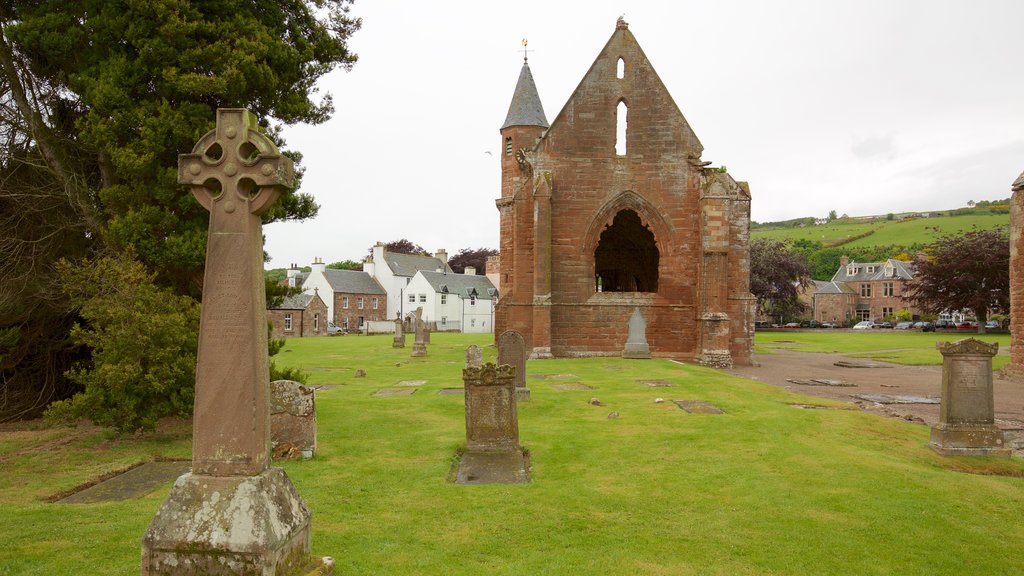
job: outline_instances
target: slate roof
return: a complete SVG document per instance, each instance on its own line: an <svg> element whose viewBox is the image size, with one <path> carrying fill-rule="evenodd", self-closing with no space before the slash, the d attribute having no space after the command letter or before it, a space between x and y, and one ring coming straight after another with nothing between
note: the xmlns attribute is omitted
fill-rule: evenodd
<svg viewBox="0 0 1024 576"><path fill-rule="evenodd" d="M376 280L366 272L351 270L341 270L328 268L324 270L324 274L333 291L337 293L356 293L386 295L386 292Z"/></svg>
<svg viewBox="0 0 1024 576"><path fill-rule="evenodd" d="M816 288L816 294L857 294L854 290L844 283L839 283L831 281L814 281Z"/></svg>
<svg viewBox="0 0 1024 576"><path fill-rule="evenodd" d="M433 272L440 268L452 273L451 269L446 262L442 262L440 259L429 256L416 255L384 251L384 258L394 275L399 276L412 277L419 271L423 270Z"/></svg>
<svg viewBox="0 0 1024 576"><path fill-rule="evenodd" d="M529 66L525 59L521 71L506 118L500 129L504 129L511 126L530 126L549 127Z"/></svg>
<svg viewBox="0 0 1024 576"><path fill-rule="evenodd" d="M273 307L270 309L281 310L305 310L314 296L311 294L294 294L296 295L285 296L279 306Z"/></svg>
<svg viewBox="0 0 1024 576"><path fill-rule="evenodd" d="M476 290L478 299L491 300L495 298L497 291L491 282L486 276L451 273L446 274L430 271L421 271L420 273L436 292L456 294L464 298L468 298L472 289Z"/></svg>
<svg viewBox="0 0 1024 576"><path fill-rule="evenodd" d="M909 280L913 278L913 271L909 263L892 259L882 262L860 263L850 262L845 267L841 266L833 277L831 282L864 282L877 280L894 279ZM891 271L887 274L887 268Z"/></svg>

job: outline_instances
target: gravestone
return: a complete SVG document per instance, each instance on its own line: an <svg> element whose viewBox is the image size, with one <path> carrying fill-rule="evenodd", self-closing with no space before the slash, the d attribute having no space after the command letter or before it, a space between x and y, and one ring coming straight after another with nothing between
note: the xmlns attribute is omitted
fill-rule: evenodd
<svg viewBox="0 0 1024 576"><path fill-rule="evenodd" d="M998 351L998 343L989 344L970 337L954 343L940 342L935 345L943 356L942 392L939 423L931 428L931 447L942 455L977 455L1010 456L1010 450L1005 447L1003 433L994 423L994 408L992 366L992 358Z"/></svg>
<svg viewBox="0 0 1024 576"><path fill-rule="evenodd" d="M525 456L519 444L518 420L513 368L506 365L497 366L491 362L479 367L470 367L463 370L465 397L466 435L466 451L462 457L455 481L460 484L523 483L528 480L527 465Z"/></svg>
<svg viewBox="0 0 1024 576"><path fill-rule="evenodd" d="M424 329L423 338L424 344L430 345L431 340L431 332L432 334L431 325L434 323L423 322L423 331Z"/></svg>
<svg viewBox="0 0 1024 576"><path fill-rule="evenodd" d="M622 358L637 359L650 359L651 355L649 346L646 340L646 321L638 306L636 307L628 322L628 338L622 353Z"/></svg>
<svg viewBox="0 0 1024 576"><path fill-rule="evenodd" d="M466 350L466 368L481 368L483 364L482 359L482 351L480 347L476 345L470 345Z"/></svg>
<svg viewBox="0 0 1024 576"><path fill-rule="evenodd" d="M515 371L515 385L518 401L530 401L530 390L526 384L526 355L525 342L522 334L514 330L507 330L498 337L498 364L512 366Z"/></svg>
<svg viewBox="0 0 1024 576"><path fill-rule="evenodd" d="M298 382L286 380L278 380L270 383L271 389L271 443L272 453L275 458L294 458L298 457L309 458L314 455L316 448L315 394L313 388L305 386Z"/></svg>
<svg viewBox="0 0 1024 576"><path fill-rule="evenodd" d="M401 319L397 318L394 321L394 335L392 344L393 348L405 348L405 340L404 325Z"/></svg>
<svg viewBox="0 0 1024 576"><path fill-rule="evenodd" d="M245 109L222 109L217 112L216 128L201 137L190 154L179 155L179 183L189 185L193 195L210 213L195 385L192 471L179 477L143 536L141 575L198 574L285 574L309 562L311 514L283 470L269 467L270 445L269 372L261 218L285 188L295 185L291 160L280 154L270 139L260 131L256 117Z"/></svg>
<svg viewBox="0 0 1024 576"><path fill-rule="evenodd" d="M411 357L421 357L427 355L426 344L426 333L425 324L422 318L422 307L418 307L415 312L414 320L414 340Z"/></svg>

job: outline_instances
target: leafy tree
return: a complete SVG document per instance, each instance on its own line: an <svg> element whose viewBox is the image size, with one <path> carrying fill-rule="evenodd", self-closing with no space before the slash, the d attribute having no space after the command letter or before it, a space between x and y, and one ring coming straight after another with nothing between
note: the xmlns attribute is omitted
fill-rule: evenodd
<svg viewBox="0 0 1024 576"><path fill-rule="evenodd" d="M478 274L485 273L487 256L496 256L500 253L497 249L483 248L463 248L455 255L448 260L448 264L455 273L464 273L466 266L471 266L475 268Z"/></svg>
<svg viewBox="0 0 1024 576"><path fill-rule="evenodd" d="M1010 249L1008 231L1004 228L985 230L974 230L958 235L944 235L924 249L926 257L918 258L914 264L914 278L907 282L904 298L926 312L936 314L943 311L972 310L978 323L978 333L984 333L984 326L990 310L1004 312L1009 311L1009 259Z"/></svg>
<svg viewBox="0 0 1024 576"><path fill-rule="evenodd" d="M810 278L806 262L802 256L789 251L783 242L769 239L755 239L750 246L750 291L757 299L758 312L772 316L781 321L799 314L807 308L798 298L798 288L810 284Z"/></svg>
<svg viewBox="0 0 1024 576"><path fill-rule="evenodd" d="M398 253L412 254L429 255L429 253L421 246L403 238L403 239L392 241L385 244L385 250L389 252Z"/></svg>
<svg viewBox="0 0 1024 576"><path fill-rule="evenodd" d="M336 262L325 265L327 266L325 267L331 269L352 270L361 271L363 268L363 263L358 261L350 260L344 260Z"/></svg>
<svg viewBox="0 0 1024 576"><path fill-rule="evenodd" d="M68 372L67 377L82 388L72 398L52 403L45 413L50 420L74 421L85 417L123 433L154 428L158 419L165 416L188 416L192 412L199 315L199 306L192 297L175 295L168 289L154 285L155 275L130 256L124 254L88 260L87 266L61 261L57 266L69 302L78 308L82 319L70 332L74 342L91 350L91 358Z"/></svg>
<svg viewBox="0 0 1024 576"><path fill-rule="evenodd" d="M829 214L828 215L828 221L830 222L836 220L838 217L836 210L830 210Z"/></svg>

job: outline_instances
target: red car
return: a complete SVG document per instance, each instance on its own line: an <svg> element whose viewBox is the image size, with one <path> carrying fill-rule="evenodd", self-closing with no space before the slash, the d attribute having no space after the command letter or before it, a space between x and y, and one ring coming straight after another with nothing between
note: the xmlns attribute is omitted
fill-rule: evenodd
<svg viewBox="0 0 1024 576"><path fill-rule="evenodd" d="M969 322L965 322L957 325L957 330L969 331L977 331L977 325Z"/></svg>

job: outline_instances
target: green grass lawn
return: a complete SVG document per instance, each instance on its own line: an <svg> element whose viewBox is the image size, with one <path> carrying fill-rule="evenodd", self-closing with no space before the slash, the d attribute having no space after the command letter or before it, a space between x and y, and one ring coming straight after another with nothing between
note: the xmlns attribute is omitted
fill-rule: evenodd
<svg viewBox="0 0 1024 576"><path fill-rule="evenodd" d="M971 228L986 229L1009 225L1009 214L980 214L978 215L951 216L903 221L876 220L868 222L852 221L839 221L823 225L798 228L778 228L753 230L750 235L754 238L768 238L778 240L789 240L804 239L821 242L826 245L833 244L869 231L875 231L871 235L852 241L846 245L851 247L926 244L931 243L942 234L954 234L970 230Z"/></svg>
<svg viewBox="0 0 1024 576"><path fill-rule="evenodd" d="M775 348L790 348L798 351L830 353L838 352L854 356L907 365L942 365L942 357L936 348L936 342L951 342L966 338L973 337L988 343L999 343L999 352L993 359L993 368L997 370L1009 362L1010 334L980 334L972 332L929 332L882 330L850 331L817 330L795 331L758 331L755 335L755 353L770 353Z"/></svg>
<svg viewBox="0 0 1024 576"><path fill-rule="evenodd" d="M848 408L846 404L802 396L710 369L663 360L581 359L528 362L530 374L576 374L571 380L529 380L533 400L518 407L522 444L531 451L532 481L526 485L460 486L447 482L455 451L465 444L463 397L437 394L441 388L459 386L465 346L488 343L488 336L435 334L427 358L409 358L410 349L391 349L391 336L290 339L276 362L311 370L311 383L340 385L317 393L318 453L312 460L282 463L313 513L313 552L336 557L338 574L562 574L741 575L764 574L1024 574L1024 521L1024 462L939 457L929 449L927 427L848 409L797 409L792 403ZM152 454L172 456L188 453L187 430L155 437L117 439L99 431L86 433L63 445L74 429L2 432L0 442L0 574L137 574L141 536L170 487L140 499L108 504L60 505L40 499ZM707 400L724 409L723 415L689 414L655 398ZM429 381L410 397L372 398L374 390L415 378ZM571 381L586 383L595 389L561 393L551 385ZM637 379L667 379L674 387L650 388ZM963 473L953 469L1002 472L1013 476ZM783 344L777 341L758 333L759 346ZM366 378L353 378L356 368L366 369ZM485 360L495 358L494 348L485 347ZM598 397L606 406L590 406L591 397Z"/></svg>

